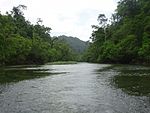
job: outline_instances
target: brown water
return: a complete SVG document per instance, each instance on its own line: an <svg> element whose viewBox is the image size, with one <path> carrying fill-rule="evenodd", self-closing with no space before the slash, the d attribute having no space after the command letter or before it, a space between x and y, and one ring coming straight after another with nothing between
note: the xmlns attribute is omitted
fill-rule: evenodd
<svg viewBox="0 0 150 113"><path fill-rule="evenodd" d="M52 65L34 66L12 67L2 68L0 71L0 113L150 113L150 67L139 66L131 65L113 65L99 64L81 63L76 64L66 65Z"/></svg>

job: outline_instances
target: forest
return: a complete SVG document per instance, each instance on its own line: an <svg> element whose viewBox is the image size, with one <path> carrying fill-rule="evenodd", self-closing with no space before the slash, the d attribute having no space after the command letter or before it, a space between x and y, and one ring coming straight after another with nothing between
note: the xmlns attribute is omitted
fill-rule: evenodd
<svg viewBox="0 0 150 113"><path fill-rule="evenodd" d="M25 19L24 15L23 10L25 10L27 7L23 5L19 5L19 6L13 8L11 12L7 12L4 15L0 14L0 65L6 65L27 64L43 64L47 62L60 61L76 60L76 56L72 49L70 48L68 44L62 41L58 40L57 36L52 38L50 35L51 28L46 26L42 25L42 21L39 17L35 26Z"/></svg>
<svg viewBox="0 0 150 113"><path fill-rule="evenodd" d="M42 20L38 17L37 23L34 25L24 17L24 13L23 12L27 7L23 5L20 5L16 7L13 7L12 11L8 12L7 11L5 15L0 13L0 65L33 64L43 64L47 62L62 61L73 61L79 60L78 55L82 52L83 54L83 49L78 48L80 43L85 45L81 47L86 49L81 59L80 55L80 61L92 62L101 63L113 63L132 64L130 63L149 64L150 62L150 0L120 0L118 3L117 8L110 18L107 18L102 12L98 16L98 25L92 25L93 30L90 38L91 40L90 45L88 41L87 44L75 38L73 40L65 36L55 37L50 37L51 28L47 27L42 24ZM69 44L62 40L58 40L58 38L65 38L73 47L69 46ZM73 44L75 40L76 44ZM88 50L86 48L88 44ZM77 50L79 54L76 54Z"/></svg>
<svg viewBox="0 0 150 113"><path fill-rule="evenodd" d="M89 62L108 63L122 63L127 64L132 63L149 64L150 62L150 1L148 0L120 0L118 3L117 8L109 20L103 13L98 15L98 25L92 25L93 31L91 37L90 37L92 41L89 48L84 55L84 60Z"/></svg>

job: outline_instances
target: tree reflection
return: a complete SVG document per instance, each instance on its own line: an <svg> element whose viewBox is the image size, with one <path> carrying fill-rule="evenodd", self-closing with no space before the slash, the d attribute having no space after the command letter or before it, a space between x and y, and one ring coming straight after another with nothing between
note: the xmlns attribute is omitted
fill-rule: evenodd
<svg viewBox="0 0 150 113"><path fill-rule="evenodd" d="M115 85L115 87L120 88L125 92L131 95L140 96L150 96L150 70L122 70L120 74L113 77L113 82Z"/></svg>
<svg viewBox="0 0 150 113"><path fill-rule="evenodd" d="M54 74L58 74L56 73L52 73L48 72L48 69L38 69L38 67L32 66L34 67L27 66L31 68L27 69L29 68L25 68L21 66L19 67L12 67L0 68L0 84L2 84L12 82L17 82L19 81L31 79L38 78Z"/></svg>

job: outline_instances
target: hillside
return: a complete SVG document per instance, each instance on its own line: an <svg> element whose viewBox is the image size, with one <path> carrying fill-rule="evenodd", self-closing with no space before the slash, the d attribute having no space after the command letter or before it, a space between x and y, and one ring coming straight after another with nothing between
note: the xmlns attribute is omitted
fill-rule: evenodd
<svg viewBox="0 0 150 113"><path fill-rule="evenodd" d="M58 38L58 39L63 41L67 43L75 52L80 54L84 52L88 47L89 43L81 40L79 38L68 36L63 35L61 36L56 37Z"/></svg>

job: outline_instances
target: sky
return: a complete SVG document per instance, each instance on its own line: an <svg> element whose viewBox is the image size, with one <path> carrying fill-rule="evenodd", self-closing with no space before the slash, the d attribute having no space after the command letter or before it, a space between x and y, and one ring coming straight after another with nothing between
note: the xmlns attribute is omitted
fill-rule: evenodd
<svg viewBox="0 0 150 113"><path fill-rule="evenodd" d="M13 7L14 6L23 5L27 6L27 10L24 11L24 15L28 21L29 20L33 25L37 22L37 18L41 18L43 21L42 25L43 24L48 27L52 28L51 35L52 36L66 35L80 38L82 40L87 41L91 35L92 31L91 25L98 25L97 18L99 14L105 14L109 19L111 15L115 10L117 6L117 0L0 0L0 9L1 13L5 13L7 11L11 11Z"/></svg>

